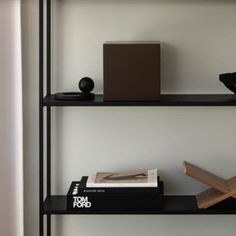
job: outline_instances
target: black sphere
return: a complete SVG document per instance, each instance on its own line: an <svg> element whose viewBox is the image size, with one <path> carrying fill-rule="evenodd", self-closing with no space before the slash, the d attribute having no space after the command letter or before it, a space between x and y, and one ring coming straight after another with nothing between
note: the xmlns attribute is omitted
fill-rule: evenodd
<svg viewBox="0 0 236 236"><path fill-rule="evenodd" d="M79 89L84 93L89 93L93 90L94 86L94 82L91 78L87 77L82 78L79 82Z"/></svg>

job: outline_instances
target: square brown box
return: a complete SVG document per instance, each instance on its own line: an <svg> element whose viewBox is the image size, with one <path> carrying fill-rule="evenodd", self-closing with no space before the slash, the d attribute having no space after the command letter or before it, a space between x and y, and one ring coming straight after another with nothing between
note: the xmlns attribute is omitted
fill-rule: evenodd
<svg viewBox="0 0 236 236"><path fill-rule="evenodd" d="M104 53L104 101L153 101L160 100L160 42L106 42L103 47Z"/></svg>

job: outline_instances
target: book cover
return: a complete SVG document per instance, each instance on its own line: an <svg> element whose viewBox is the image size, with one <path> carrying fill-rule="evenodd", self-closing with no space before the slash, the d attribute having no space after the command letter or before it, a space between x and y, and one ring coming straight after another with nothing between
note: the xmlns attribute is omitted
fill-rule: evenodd
<svg viewBox="0 0 236 236"><path fill-rule="evenodd" d="M154 170L150 170L131 172L125 172L121 173L111 172L99 172L92 176L89 176L86 186L87 187L98 187L96 188L103 187L101 188L108 187L157 187L158 185L157 178L158 174L157 173L157 169L152 169Z"/></svg>

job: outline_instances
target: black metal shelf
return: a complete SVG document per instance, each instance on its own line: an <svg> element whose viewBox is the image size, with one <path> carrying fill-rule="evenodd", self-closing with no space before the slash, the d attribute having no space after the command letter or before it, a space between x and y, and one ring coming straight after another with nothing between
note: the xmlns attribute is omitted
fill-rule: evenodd
<svg viewBox="0 0 236 236"><path fill-rule="evenodd" d="M187 214L191 215L198 214L236 214L236 203L235 199L231 198L224 201L210 208L206 209L198 209L195 196L180 196L182 195L174 196L164 196L164 205L162 210L102 210L93 210L85 209L76 211L67 209L66 196L60 196L56 195L54 196L47 197L44 203L44 214L65 214L84 215L88 214L89 215L100 215L109 214L113 215L120 214L128 215L141 214L145 215L164 214L169 214L176 215Z"/></svg>
<svg viewBox="0 0 236 236"><path fill-rule="evenodd" d="M86 101L66 101L56 100L54 95L49 95L44 97L43 104L45 106L236 106L236 95L220 94L197 94L189 95L178 94L174 95L162 95L160 101L104 101L103 95L96 95L94 100Z"/></svg>
<svg viewBox="0 0 236 236"><path fill-rule="evenodd" d="M51 236L51 215L58 214L98 214L96 215L105 214L190 214L236 214L236 199L229 199L208 209L197 209L197 205L195 196L165 196L164 206L162 210L132 211L120 211L114 210L107 211L103 210L99 211L89 210L73 211L67 210L66 196L51 196L51 169L52 165L51 160L51 107L67 106L94 107L99 106L103 107L114 106L186 106L236 106L236 95L218 94L207 94L177 95L162 95L161 100L152 102L148 101L124 102L126 101L114 102L110 102L104 101L103 95L96 95L94 100L90 101L60 101L55 99L55 95L51 94L51 48L52 44L51 35L51 0L38 0L39 4L39 236ZM43 97L46 91L47 96ZM44 198L45 196L48 196L45 201Z"/></svg>

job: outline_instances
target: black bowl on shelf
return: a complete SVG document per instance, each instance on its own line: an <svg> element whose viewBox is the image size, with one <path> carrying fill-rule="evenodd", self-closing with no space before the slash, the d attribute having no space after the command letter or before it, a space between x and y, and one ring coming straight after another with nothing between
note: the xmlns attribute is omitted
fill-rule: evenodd
<svg viewBox="0 0 236 236"><path fill-rule="evenodd" d="M57 93L55 94L55 98L56 100L69 101L80 101L93 100L95 96L93 93L89 93L73 92L65 92L61 93Z"/></svg>
<svg viewBox="0 0 236 236"><path fill-rule="evenodd" d="M231 73L221 74L219 78L219 79L225 86L226 87L230 90L236 94L236 71L235 73Z"/></svg>

